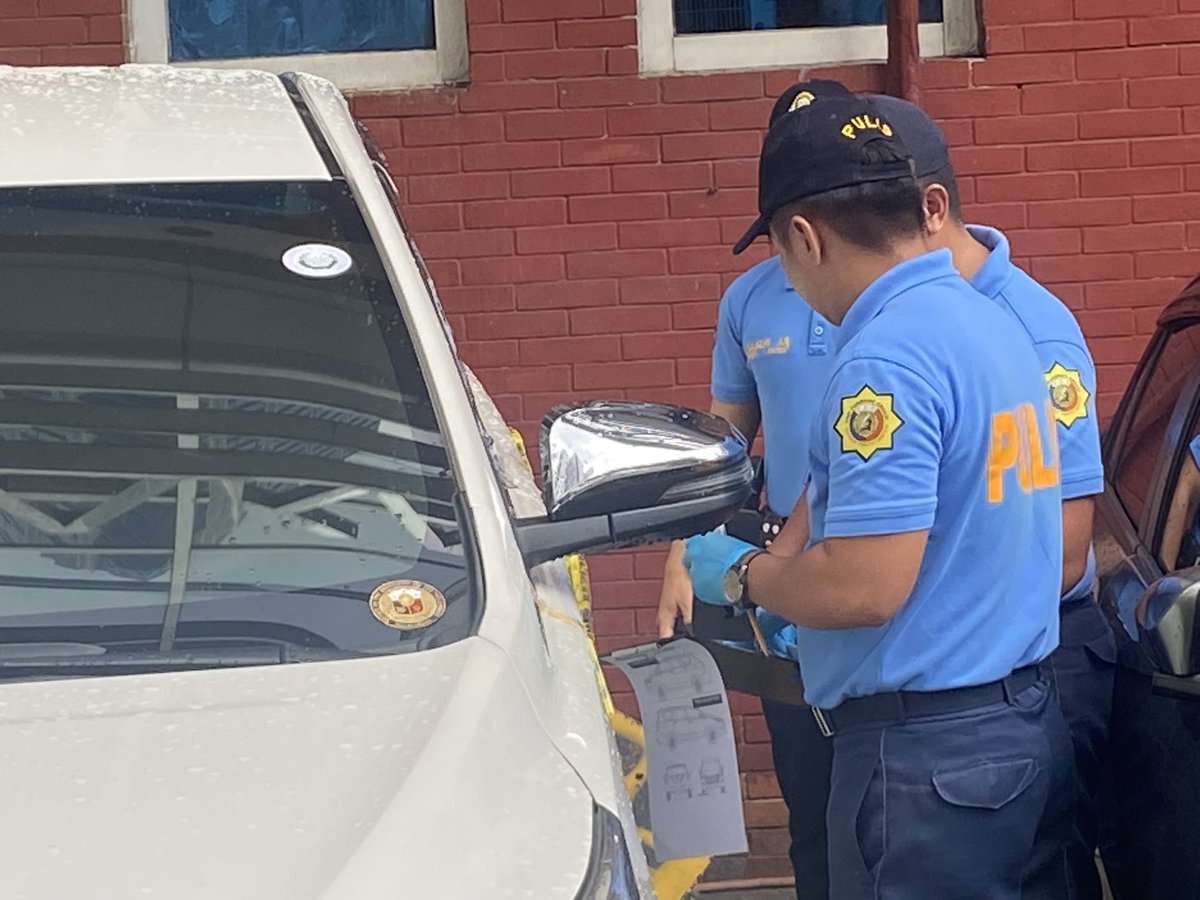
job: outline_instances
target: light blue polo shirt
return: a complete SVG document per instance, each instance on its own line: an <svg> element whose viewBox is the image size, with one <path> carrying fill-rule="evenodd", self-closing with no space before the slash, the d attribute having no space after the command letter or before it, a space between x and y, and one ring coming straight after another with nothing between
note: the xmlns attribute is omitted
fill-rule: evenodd
<svg viewBox="0 0 1200 900"><path fill-rule="evenodd" d="M779 516L790 515L807 481L811 424L832 371L834 326L813 310L790 286L778 257L772 257L748 269L729 286L720 303L713 355L711 394L716 400L733 404L758 402L763 425L766 490L769 508Z"/></svg>
<svg viewBox="0 0 1200 900"><path fill-rule="evenodd" d="M971 282L978 291L996 300L1018 320L1030 339L1039 358L1054 407L1061 465L1062 499L1067 500L1101 494L1104 490L1098 419L1095 409L1096 385L1095 367L1080 328L1073 314L1061 301L1012 262L1008 243L1001 231L981 226L968 226L971 235L990 251L988 257ZM1094 554L1089 550L1087 567L1081 579L1063 598L1064 602L1084 598L1092 593L1095 577Z"/></svg>
<svg viewBox="0 0 1200 900"><path fill-rule="evenodd" d="M809 504L812 544L833 538L930 530L914 591L884 626L831 630L797 627L798 650L808 703L829 709L848 698L895 690L940 690L986 683L1046 657L1058 643L1058 593L1061 581L1061 494L1053 428L1042 368L1020 322L961 280L946 249L901 263L870 285L851 307L841 326L832 379L812 428Z"/></svg>

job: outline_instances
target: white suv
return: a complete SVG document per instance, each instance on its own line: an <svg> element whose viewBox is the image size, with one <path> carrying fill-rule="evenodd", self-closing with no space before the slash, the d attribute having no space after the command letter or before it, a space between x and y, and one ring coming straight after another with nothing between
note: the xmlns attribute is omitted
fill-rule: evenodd
<svg viewBox="0 0 1200 900"><path fill-rule="evenodd" d="M544 503L492 404L460 364L432 288L391 201L389 181L334 86L313 77L129 66L115 69L0 69L0 797L1 897L17 900L171 898L369 900L373 898L633 898L651 893L598 683L598 668L559 556L680 536L718 525L743 501L750 478L742 440L720 420L672 407L605 403L555 411L543 424Z"/></svg>

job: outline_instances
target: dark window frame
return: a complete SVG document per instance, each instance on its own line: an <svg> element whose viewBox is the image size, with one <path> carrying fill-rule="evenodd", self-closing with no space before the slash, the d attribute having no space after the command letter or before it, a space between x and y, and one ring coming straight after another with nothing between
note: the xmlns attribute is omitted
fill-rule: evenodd
<svg viewBox="0 0 1200 900"><path fill-rule="evenodd" d="M1146 391L1163 361L1163 354L1173 338L1190 329L1200 329L1200 319L1183 319L1156 330L1141 358L1133 382L1127 390L1105 437L1103 453L1106 476L1119 509L1134 530L1140 543L1148 549L1152 547L1156 556L1166 513L1166 487L1175 483L1182 458L1179 442L1191 418L1195 405L1200 402L1200 356L1194 361L1167 418L1154 455L1154 464L1141 508L1134 512L1121 488L1121 471L1130 458L1130 431L1137 418Z"/></svg>

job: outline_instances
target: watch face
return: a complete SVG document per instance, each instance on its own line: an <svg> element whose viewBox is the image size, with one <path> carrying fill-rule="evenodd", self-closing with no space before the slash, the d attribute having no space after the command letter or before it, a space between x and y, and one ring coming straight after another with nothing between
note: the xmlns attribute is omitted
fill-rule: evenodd
<svg viewBox="0 0 1200 900"><path fill-rule="evenodd" d="M723 588L726 600L733 605L741 602L742 586L737 568L731 568L726 571L723 581Z"/></svg>

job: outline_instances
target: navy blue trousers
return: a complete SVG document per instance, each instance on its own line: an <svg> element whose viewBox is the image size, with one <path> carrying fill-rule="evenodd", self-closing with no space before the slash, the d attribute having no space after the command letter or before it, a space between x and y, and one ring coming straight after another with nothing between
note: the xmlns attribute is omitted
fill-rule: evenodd
<svg viewBox="0 0 1200 900"><path fill-rule="evenodd" d="M789 855L793 869L798 900L828 900L829 881L825 817L829 794L833 751L832 742L821 734L809 708L785 704L763 699L762 705L772 743L773 761L782 796L788 809L790 841Z"/></svg>
<svg viewBox="0 0 1200 900"><path fill-rule="evenodd" d="M1060 613L1060 646L1047 660L1061 708L1069 728L1074 748L1079 814L1067 849L1076 895L1080 900L1101 900L1103 892L1095 862L1095 851L1099 840L1100 820L1099 807L1102 782L1108 763L1109 726L1112 706L1116 655L1115 639L1103 613L1090 597L1063 604Z"/></svg>
<svg viewBox="0 0 1200 900"><path fill-rule="evenodd" d="M1040 681L999 703L953 714L917 718L886 725L866 724L841 730L833 737L834 755L827 821L831 900L1066 900L1072 896L1065 849L1074 816L1073 754L1067 727L1047 681Z"/></svg>
<svg viewBox="0 0 1200 900"><path fill-rule="evenodd" d="M1088 598L1063 604L1060 613L1060 647L1046 660L1074 748L1077 816L1067 842L1067 856L1072 885L1070 896L1083 900L1101 900L1102 889L1094 860L1101 814L1099 797L1106 768L1116 649L1111 630L1096 602ZM763 700L763 708L771 738L775 771L789 813L790 851L798 900L827 900L829 880L825 818L832 764L832 742L821 735L809 710Z"/></svg>

